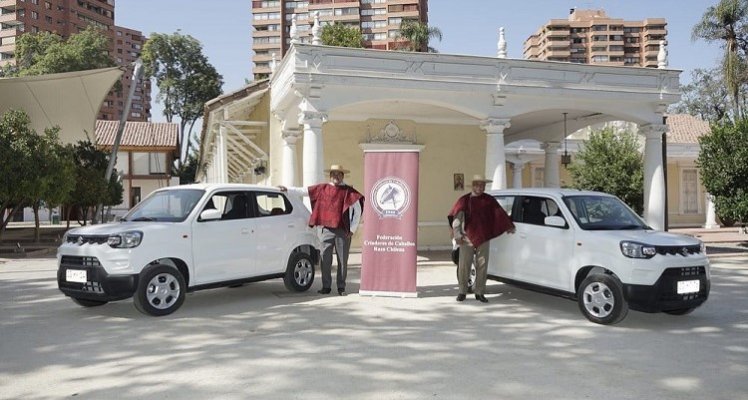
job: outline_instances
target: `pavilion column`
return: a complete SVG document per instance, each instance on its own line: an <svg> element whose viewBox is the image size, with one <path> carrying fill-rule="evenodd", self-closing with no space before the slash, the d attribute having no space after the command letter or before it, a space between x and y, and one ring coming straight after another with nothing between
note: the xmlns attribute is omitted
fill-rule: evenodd
<svg viewBox="0 0 748 400"><path fill-rule="evenodd" d="M228 170L226 138L227 133L227 129L225 126L221 125L219 129L217 140L217 148L215 160L217 161L217 183L228 183Z"/></svg>
<svg viewBox="0 0 748 400"><path fill-rule="evenodd" d="M706 219L705 223L704 228L710 229L719 228L720 226L716 221L716 212L715 205L713 200L713 196L707 192L706 197Z"/></svg>
<svg viewBox="0 0 748 400"><path fill-rule="evenodd" d="M664 171L662 156L662 134L667 131L667 126L663 124L651 124L640 127L639 132L645 136L644 161L644 218L648 225L657 230L665 230L665 203L666 193Z"/></svg>
<svg viewBox="0 0 748 400"><path fill-rule="evenodd" d="M325 181L324 176L324 153L322 131L322 124L327 121L327 114L316 110L305 100L300 106L299 120L298 121L303 127L303 160L302 185L306 187Z"/></svg>
<svg viewBox="0 0 748 400"><path fill-rule="evenodd" d="M526 162L512 162L513 170L513 183L512 188L522 188L522 176L524 168Z"/></svg>
<svg viewBox="0 0 748 400"><path fill-rule="evenodd" d="M490 118L483 121L480 126L486 133L486 148L485 171L485 176L493 181L491 184L491 189L504 189L507 187L506 182L506 161L504 139L503 131L511 126L509 119L497 118Z"/></svg>
<svg viewBox="0 0 748 400"><path fill-rule="evenodd" d="M282 158L283 166L281 180L283 185L288 186L297 186L297 180L296 176L298 163L297 158L296 144L302 133L297 129L283 129L282 132L283 145L282 154Z"/></svg>
<svg viewBox="0 0 748 400"><path fill-rule="evenodd" d="M560 143L556 142L544 142L541 146L545 151L544 180L544 187L551 188L560 188L560 156L559 151L560 147Z"/></svg>

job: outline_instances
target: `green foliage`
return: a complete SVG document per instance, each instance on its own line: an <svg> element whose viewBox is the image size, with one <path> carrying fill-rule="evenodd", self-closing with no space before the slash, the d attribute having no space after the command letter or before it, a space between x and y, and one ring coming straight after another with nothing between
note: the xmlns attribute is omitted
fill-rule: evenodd
<svg viewBox="0 0 748 400"><path fill-rule="evenodd" d="M188 153L186 160L178 168L174 168L173 173L174 175L179 176L180 185L186 184L195 183L198 165L199 163L199 151L195 151L189 154Z"/></svg>
<svg viewBox="0 0 748 400"><path fill-rule="evenodd" d="M188 35L183 35L177 32L173 34L165 34L153 33L145 44L141 55L145 69L145 77L154 78L159 89L156 99L164 105L163 113L169 123L176 117L180 119L180 142L189 135L196 120L202 117L204 104L222 93L223 78L208 61L202 50L202 46L198 40ZM185 154L189 153L190 141L185 139L184 148ZM184 131L189 124L189 131Z"/></svg>
<svg viewBox="0 0 748 400"><path fill-rule="evenodd" d="M584 144L569 167L569 171L574 181L573 186L578 189L599 191L614 194L620 198L640 215L643 211L643 162L636 136L630 132L617 132L611 126L591 133L589 138Z"/></svg>
<svg viewBox="0 0 748 400"><path fill-rule="evenodd" d="M324 26L321 31L321 40L324 45L333 46L355 48L363 48L363 37L361 32L358 28L345 25L346 24L332 23L334 24Z"/></svg>
<svg viewBox="0 0 748 400"><path fill-rule="evenodd" d="M26 206L34 207L37 240L39 225L38 212L43 203L53 207L60 204L68 198L73 184L73 164L69 154L58 142L58 128L44 130L44 134L39 135L30 126L30 119L24 112L11 110L5 113L0 121L0 159L13 161L0 163L0 210L9 209L13 210ZM1 221L0 232L4 229L10 219L10 214Z"/></svg>
<svg viewBox="0 0 748 400"><path fill-rule="evenodd" d="M741 89L748 81L748 73L746 73L746 52L748 52L748 2L744 0L720 0L718 4L707 8L700 21L693 27L692 34L693 41L700 38L708 42L720 41L725 51L721 64L722 76L726 88L732 98L735 115L740 119L742 112Z"/></svg>
<svg viewBox="0 0 748 400"><path fill-rule="evenodd" d="M682 94L681 101L670 108L669 112L687 114L699 117L703 120L713 122L717 122L727 118L733 118L733 111L730 104L728 92L719 68L709 70L703 69L697 69L692 72L692 82L681 87ZM741 109L745 108L745 103L748 99L746 86L742 86L740 95L741 103Z"/></svg>
<svg viewBox="0 0 748 400"><path fill-rule="evenodd" d="M14 67L6 68L5 75L10 76L26 76L86 70L109 67L116 65L108 53L109 49L108 38L105 33L93 27L90 27L80 33L72 35L66 40L55 34L47 32L27 33L20 36L16 43L16 59L18 64Z"/></svg>
<svg viewBox="0 0 748 400"><path fill-rule="evenodd" d="M74 146L70 146L68 151L74 153L75 169L75 186L71 195L72 202L70 205L79 209L84 217L84 222L90 211L100 204L107 205L116 205L122 203L123 186L114 172L108 184L105 178L105 173L108 166L108 157L109 153L98 149L89 141L80 141Z"/></svg>
<svg viewBox="0 0 748 400"><path fill-rule="evenodd" d="M705 188L713 196L718 216L737 221L748 221L748 157L748 119L741 119L736 122L727 121L720 123L712 124L710 134L700 137L700 151L697 162Z"/></svg>
<svg viewBox="0 0 748 400"><path fill-rule="evenodd" d="M430 52L435 53L439 51L429 45L432 39L442 40L442 33L440 29L436 27L430 27L426 24L415 20L403 20L401 23L398 38L400 42L399 48L404 50L411 51Z"/></svg>

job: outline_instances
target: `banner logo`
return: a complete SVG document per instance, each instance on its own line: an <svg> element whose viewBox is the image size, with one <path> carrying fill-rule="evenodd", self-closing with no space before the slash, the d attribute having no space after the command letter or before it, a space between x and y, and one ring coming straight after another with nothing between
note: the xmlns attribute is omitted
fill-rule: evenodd
<svg viewBox="0 0 748 400"><path fill-rule="evenodd" d="M370 196L374 209L381 218L401 218L410 205L411 197L410 190L407 184L399 178L390 176L379 180L374 185Z"/></svg>

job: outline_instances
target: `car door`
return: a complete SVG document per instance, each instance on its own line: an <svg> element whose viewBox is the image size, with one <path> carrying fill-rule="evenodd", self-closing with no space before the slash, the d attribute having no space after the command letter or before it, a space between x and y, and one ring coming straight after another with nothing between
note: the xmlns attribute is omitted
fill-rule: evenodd
<svg viewBox="0 0 748 400"><path fill-rule="evenodd" d="M255 264L251 233L253 220L250 216L251 195L248 191L215 191L206 202L201 212L211 207L221 211L221 219L217 220L203 221L198 218L193 224L193 257L195 265L195 274L194 279L196 284L202 284L233 280L252 276Z"/></svg>
<svg viewBox="0 0 748 400"><path fill-rule="evenodd" d="M568 220L569 216L565 215L557 202L552 198L540 196L523 196L517 208L518 212L515 220L519 242L516 247L510 250L517 252L523 264L521 275L524 281L530 283L561 290L569 291L569 266L572 261L574 250L574 239L573 232L569 227ZM544 224L547 216L559 216L568 221L564 227L549 226Z"/></svg>
<svg viewBox="0 0 748 400"><path fill-rule="evenodd" d="M522 251L517 251L518 247L523 243L517 234L507 234L505 233L491 241L488 270L488 275L517 280L523 280L523 267L526 263L527 254ZM511 195L499 195L495 197L499 203L511 218L513 218L513 211L517 196Z"/></svg>
<svg viewBox="0 0 748 400"><path fill-rule="evenodd" d="M288 199L281 193L269 191L254 191L252 198L253 216L252 220L254 228L252 235L255 258L255 268L258 275L262 275L280 273L285 271L290 254L291 243L295 238L295 233L299 228L299 221L292 216L293 207Z"/></svg>

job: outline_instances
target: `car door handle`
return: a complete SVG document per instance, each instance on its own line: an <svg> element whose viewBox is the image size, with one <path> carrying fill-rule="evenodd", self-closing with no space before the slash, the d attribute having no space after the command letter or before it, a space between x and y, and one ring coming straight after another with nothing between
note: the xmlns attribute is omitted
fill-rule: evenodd
<svg viewBox="0 0 748 400"><path fill-rule="evenodd" d="M289 228L294 228L295 226L295 224L291 223L290 223L286 226Z"/></svg>
<svg viewBox="0 0 748 400"><path fill-rule="evenodd" d="M249 232L250 231L246 228L242 228L241 230L241 234L244 235L248 234Z"/></svg>
<svg viewBox="0 0 748 400"><path fill-rule="evenodd" d="M526 239L525 238L527 237L525 233L521 233L519 234L520 238Z"/></svg>

